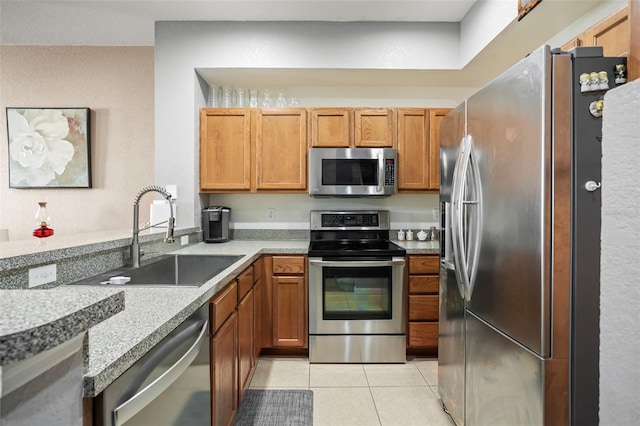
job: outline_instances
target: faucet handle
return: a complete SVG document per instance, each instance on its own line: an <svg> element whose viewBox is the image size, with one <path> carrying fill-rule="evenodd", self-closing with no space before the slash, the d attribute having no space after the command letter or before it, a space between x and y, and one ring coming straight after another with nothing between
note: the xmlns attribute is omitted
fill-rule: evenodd
<svg viewBox="0 0 640 426"><path fill-rule="evenodd" d="M172 243L175 241L174 236L174 230L175 220L172 216L167 222L167 229L166 236L164 240L164 241L168 243Z"/></svg>

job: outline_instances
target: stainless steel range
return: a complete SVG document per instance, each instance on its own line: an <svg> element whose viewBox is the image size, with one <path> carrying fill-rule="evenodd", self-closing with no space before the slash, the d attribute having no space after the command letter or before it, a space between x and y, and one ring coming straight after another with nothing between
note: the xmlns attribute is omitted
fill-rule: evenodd
<svg viewBox="0 0 640 426"><path fill-rule="evenodd" d="M310 211L311 239L309 249L309 360L313 363L402 363L406 361L405 310L406 288L404 280L405 249L389 241L389 211Z"/></svg>

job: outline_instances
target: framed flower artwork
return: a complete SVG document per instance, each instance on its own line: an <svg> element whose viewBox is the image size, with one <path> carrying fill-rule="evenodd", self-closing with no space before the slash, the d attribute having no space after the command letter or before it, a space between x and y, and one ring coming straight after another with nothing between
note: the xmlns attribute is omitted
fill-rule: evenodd
<svg viewBox="0 0 640 426"><path fill-rule="evenodd" d="M9 188L91 188L90 137L90 108L12 108L6 108L9 156Z"/></svg>
<svg viewBox="0 0 640 426"><path fill-rule="evenodd" d="M524 16L530 12L533 8L539 4L542 0L518 0L518 21L519 21L524 18Z"/></svg>

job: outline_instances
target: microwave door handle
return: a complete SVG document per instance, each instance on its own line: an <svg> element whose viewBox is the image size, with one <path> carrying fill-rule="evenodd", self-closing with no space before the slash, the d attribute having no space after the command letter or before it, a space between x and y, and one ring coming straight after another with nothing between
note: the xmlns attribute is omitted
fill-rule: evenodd
<svg viewBox="0 0 640 426"><path fill-rule="evenodd" d="M309 259L309 264L312 266L341 267L379 267L390 266L405 265L405 259L398 257L399 258L394 258L390 261L385 260L383 261L326 261L318 259Z"/></svg>
<svg viewBox="0 0 640 426"><path fill-rule="evenodd" d="M142 365L141 370L147 370L145 373L150 373L174 347L178 346L195 334L194 330L199 329L198 335L195 341L176 362L151 383L141 390L123 402L118 401L117 407L113 409L112 416L114 426L119 426L127 421L145 407L163 392L188 368L199 353L203 344L208 344L208 338L207 333L209 325L209 320L204 320L190 326L172 339L158 352L158 359L149 358L150 369L146 369ZM144 377L134 377L130 386L135 389L139 387L149 374L144 374Z"/></svg>
<svg viewBox="0 0 640 426"><path fill-rule="evenodd" d="M384 190L385 174L385 169L384 160L382 152L381 152L377 154L378 158L379 170L378 182L378 185L377 190L378 194L383 194Z"/></svg>

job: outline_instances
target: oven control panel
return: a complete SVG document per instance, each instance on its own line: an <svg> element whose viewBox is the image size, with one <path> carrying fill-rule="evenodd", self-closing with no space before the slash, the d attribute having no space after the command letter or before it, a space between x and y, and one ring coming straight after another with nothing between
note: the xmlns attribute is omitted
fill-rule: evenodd
<svg viewBox="0 0 640 426"><path fill-rule="evenodd" d="M329 231L345 230L349 229L358 230L373 230L377 231L384 230L388 230L390 225L390 214L388 210L354 210L346 211L312 210L310 213L310 229L318 231L324 230Z"/></svg>
<svg viewBox="0 0 640 426"><path fill-rule="evenodd" d="M379 227L379 219L377 214L373 213L359 213L357 214L323 214L321 220L322 228L339 227Z"/></svg>

